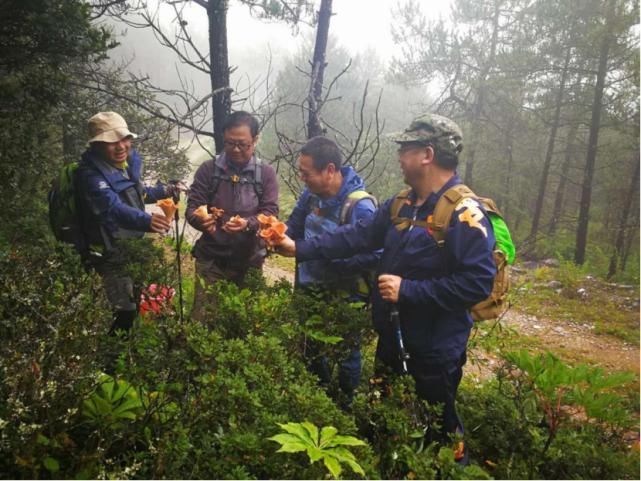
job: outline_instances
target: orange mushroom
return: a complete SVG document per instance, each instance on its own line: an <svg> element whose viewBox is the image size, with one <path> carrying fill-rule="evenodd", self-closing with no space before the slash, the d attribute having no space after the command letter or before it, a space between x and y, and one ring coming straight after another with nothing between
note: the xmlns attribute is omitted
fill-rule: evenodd
<svg viewBox="0 0 641 481"><path fill-rule="evenodd" d="M209 209L213 216L217 219L223 216L224 214L224 210L216 207L210 207L210 209Z"/></svg>
<svg viewBox="0 0 641 481"><path fill-rule="evenodd" d="M268 245L273 245L277 244L284 239L285 233L287 229L287 225L280 221L274 216L266 216L262 214L258 214L257 219L259 221L261 228L258 235L265 240Z"/></svg>
<svg viewBox="0 0 641 481"><path fill-rule="evenodd" d="M195 209L193 213L193 214L197 216L203 220L205 220L210 217L210 214L209 214L207 205L202 205Z"/></svg>
<svg viewBox="0 0 641 481"><path fill-rule="evenodd" d="M162 210L168 220L172 220L174 214L178 206L171 197L157 201L156 203Z"/></svg>

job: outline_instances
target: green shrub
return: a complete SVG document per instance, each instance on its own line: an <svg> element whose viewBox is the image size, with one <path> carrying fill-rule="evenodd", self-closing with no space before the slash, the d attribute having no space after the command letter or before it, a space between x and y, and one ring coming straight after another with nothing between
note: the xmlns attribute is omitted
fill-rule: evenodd
<svg viewBox="0 0 641 481"><path fill-rule="evenodd" d="M460 391L459 411L466 426L466 442L473 456L497 479L638 479L638 456L625 446L623 432L629 428L629 418L619 408L624 400L612 391L613 385L624 383L627 378L603 377L600 371L580 366L573 368L564 365L548 354L533 358L522 352L509 357L515 364L508 364L497 380L481 385L470 386L464 383ZM605 400L608 409L600 408Z"/></svg>
<svg viewBox="0 0 641 481"><path fill-rule="evenodd" d="M378 470L382 479L488 479L487 473L477 465L463 466L454 462L454 451L449 448L426 443L426 435L430 429L439 429L438 425L434 422L434 416L437 412L437 407L430 408L415 395L414 380L410 376L392 377L370 379L370 393L358 395L355 400L353 410L361 436L368 440L378 457Z"/></svg>
<svg viewBox="0 0 641 481"><path fill-rule="evenodd" d="M34 478L50 475L60 476L67 471L78 450L71 434L84 396L93 389L104 348L100 339L106 335L111 319L98 277L84 273L77 256L69 247L61 246L54 250L44 242L28 246L4 250L0 255L0 285L4 286L0 294L0 359L0 471L8 476Z"/></svg>

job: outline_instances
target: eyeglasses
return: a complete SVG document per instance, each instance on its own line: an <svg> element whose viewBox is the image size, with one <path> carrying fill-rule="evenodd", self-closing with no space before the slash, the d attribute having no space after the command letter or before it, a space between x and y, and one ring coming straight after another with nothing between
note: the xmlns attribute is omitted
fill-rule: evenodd
<svg viewBox="0 0 641 481"><path fill-rule="evenodd" d="M230 150L235 150L233 149L237 148L242 151L246 151L247 150L253 145L252 143L236 142L225 140L224 143L224 147Z"/></svg>

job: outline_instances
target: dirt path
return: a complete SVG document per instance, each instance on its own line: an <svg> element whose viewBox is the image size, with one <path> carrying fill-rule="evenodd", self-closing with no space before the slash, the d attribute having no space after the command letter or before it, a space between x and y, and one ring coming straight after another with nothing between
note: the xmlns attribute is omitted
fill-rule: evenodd
<svg viewBox="0 0 641 481"><path fill-rule="evenodd" d="M594 333L594 326L566 321L558 321L532 316L511 308L501 321L502 328L515 333L523 340L523 347L532 351L540 351L549 350L563 360L573 363L583 363L609 371L626 371L639 374L640 353L638 347L611 335ZM480 381L490 376L499 365L500 359L498 355L481 349L475 349L469 356L470 361L466 367L466 374ZM513 349L520 349L517 344Z"/></svg>
<svg viewBox="0 0 641 481"><path fill-rule="evenodd" d="M507 331L507 335L512 332L523 338L525 348L533 350L550 350L564 360L603 367L606 371L627 371L639 373L639 347L631 344L611 335L594 333L594 325L578 323L566 320L553 320L526 314L513 308L501 319L501 327ZM466 368L466 374L479 379L486 379L498 366L500 361L497 355L477 349L470 356L470 361ZM265 276L272 281L283 277L293 282L294 273L272 264L268 258L264 270Z"/></svg>

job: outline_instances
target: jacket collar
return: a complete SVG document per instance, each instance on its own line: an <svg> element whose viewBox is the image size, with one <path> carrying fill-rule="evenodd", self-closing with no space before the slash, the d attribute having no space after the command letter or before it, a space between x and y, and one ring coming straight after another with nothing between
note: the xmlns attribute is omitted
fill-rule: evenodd
<svg viewBox="0 0 641 481"><path fill-rule="evenodd" d="M439 198L449 189L454 186L462 183L461 179L459 178L457 174L454 174L442 187L439 191L435 192L431 192L427 199L420 208L427 208L431 211L434 209ZM415 190L411 190L408 197L412 202L413 205L416 200L416 195L414 191Z"/></svg>
<svg viewBox="0 0 641 481"><path fill-rule="evenodd" d="M257 161L255 154L243 165L239 166L228 160L224 151L215 159L215 164L225 172L229 172L242 173L252 171L254 171Z"/></svg>

